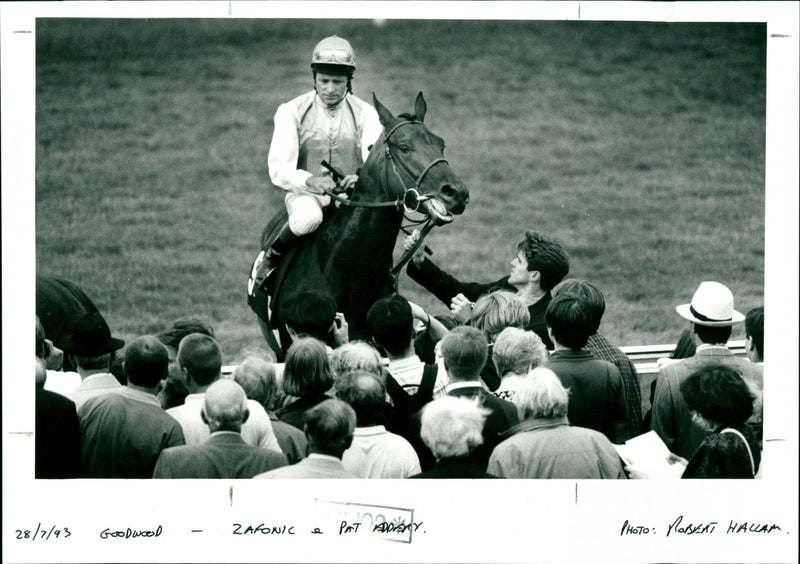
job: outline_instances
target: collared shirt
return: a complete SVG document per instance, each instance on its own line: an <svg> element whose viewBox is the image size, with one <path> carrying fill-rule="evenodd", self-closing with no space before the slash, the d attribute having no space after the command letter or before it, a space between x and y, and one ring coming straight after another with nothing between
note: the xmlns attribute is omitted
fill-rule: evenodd
<svg viewBox="0 0 800 564"><path fill-rule="evenodd" d="M619 371L622 381L625 398L626 415L626 437L617 437L617 442L621 443L642 433L642 427L641 392L639 379L636 370L628 356L618 348L614 346L602 335L596 333L589 338L585 348L597 358L608 361L615 365Z"/></svg>
<svg viewBox="0 0 800 564"><path fill-rule="evenodd" d="M76 404L76 408L79 413L82 406L89 399L102 395L119 392L123 387L113 374L107 373L100 373L87 376L73 392L66 396Z"/></svg>
<svg viewBox="0 0 800 564"><path fill-rule="evenodd" d="M83 475L90 478L150 478L160 452L165 448L184 444L184 437L180 424L162 410L156 396L126 387L121 387L119 391L88 399L79 412Z"/></svg>
<svg viewBox="0 0 800 564"><path fill-rule="evenodd" d="M480 381L464 381L460 382L452 382L447 384L446 389L446 395L455 390L466 388L476 388L488 391L485 385Z"/></svg>
<svg viewBox="0 0 800 564"><path fill-rule="evenodd" d="M421 382L425 364L415 355L396 360L390 360L387 370L404 389L407 393L412 394L416 393ZM439 366L433 391L433 398L437 399L446 395L449 379L446 372L440 364Z"/></svg>
<svg viewBox="0 0 800 564"><path fill-rule="evenodd" d="M340 459L333 456L317 453L312 453L296 464L272 470L255 476L255 479L352 479L357 477L345 469Z"/></svg>
<svg viewBox="0 0 800 564"><path fill-rule="evenodd" d="M327 141L331 154L358 150L361 163L366 161L370 147L378 138L383 128L374 107L349 93L331 112L313 90L286 103L281 104L275 114L273 136L269 151L268 160L269 173L273 184L285 190L295 192L306 190L306 181L311 175L328 173L320 166L319 158L307 164L305 169L300 162L304 146L315 133ZM326 159L343 174L354 174L357 168L337 163L335 158L326 155Z"/></svg>
<svg viewBox="0 0 800 564"><path fill-rule="evenodd" d="M202 421L201 414L205 397L205 393L195 393L187 396L183 405L171 408L166 412L179 422L183 430L187 445L198 445L203 443L211 436L207 425ZM242 426L241 434L242 438L247 444L264 447L278 452L282 452L265 409L258 402L248 399L247 404L250 415Z"/></svg>
<svg viewBox="0 0 800 564"><path fill-rule="evenodd" d="M352 445L343 453L342 462L346 470L361 478L406 478L421 471L418 456L410 443L403 437L387 431L383 425L367 427L355 427Z"/></svg>

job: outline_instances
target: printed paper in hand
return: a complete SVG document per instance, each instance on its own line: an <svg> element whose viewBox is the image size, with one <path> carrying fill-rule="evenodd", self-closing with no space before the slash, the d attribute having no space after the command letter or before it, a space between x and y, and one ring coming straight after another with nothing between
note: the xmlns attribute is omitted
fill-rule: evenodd
<svg viewBox="0 0 800 564"><path fill-rule="evenodd" d="M686 466L678 462L671 462L669 450L654 430L649 432L626 441L625 445L614 445L626 466L630 466L654 479L671 478L680 478Z"/></svg>

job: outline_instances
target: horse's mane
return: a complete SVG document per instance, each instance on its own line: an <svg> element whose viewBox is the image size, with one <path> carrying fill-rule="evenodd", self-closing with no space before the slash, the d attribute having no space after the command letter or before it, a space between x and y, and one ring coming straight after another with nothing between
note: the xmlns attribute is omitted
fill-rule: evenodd
<svg viewBox="0 0 800 564"><path fill-rule="evenodd" d="M402 113L398 115L398 117L403 118L409 121L418 121L416 114Z"/></svg>

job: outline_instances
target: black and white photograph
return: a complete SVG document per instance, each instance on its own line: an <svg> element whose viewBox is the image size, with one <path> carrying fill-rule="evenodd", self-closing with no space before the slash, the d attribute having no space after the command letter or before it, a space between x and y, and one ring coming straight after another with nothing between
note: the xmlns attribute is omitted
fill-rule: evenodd
<svg viewBox="0 0 800 564"><path fill-rule="evenodd" d="M2 2L2 202L4 562L796 562L798 491L798 2L400 2Z"/></svg>

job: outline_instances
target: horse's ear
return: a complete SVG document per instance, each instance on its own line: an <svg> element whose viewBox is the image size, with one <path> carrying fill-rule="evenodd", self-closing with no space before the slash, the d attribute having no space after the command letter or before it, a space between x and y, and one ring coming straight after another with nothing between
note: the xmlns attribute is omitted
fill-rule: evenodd
<svg viewBox="0 0 800 564"><path fill-rule="evenodd" d="M397 120L386 107L381 104L373 92L373 100L374 106L378 114L380 122L387 130L393 127Z"/></svg>
<svg viewBox="0 0 800 564"><path fill-rule="evenodd" d="M427 105L424 99L422 91L420 91L416 99L415 104L415 115L417 120L423 123L427 110Z"/></svg>

